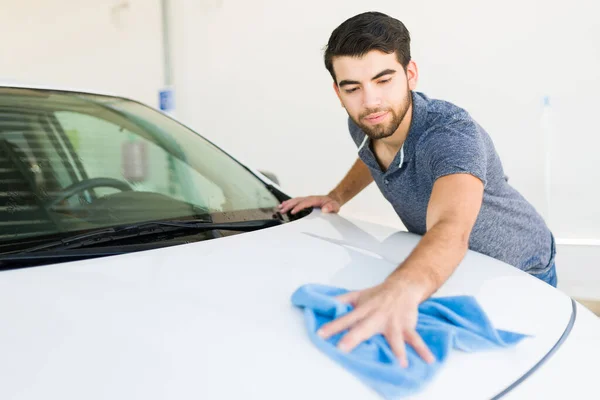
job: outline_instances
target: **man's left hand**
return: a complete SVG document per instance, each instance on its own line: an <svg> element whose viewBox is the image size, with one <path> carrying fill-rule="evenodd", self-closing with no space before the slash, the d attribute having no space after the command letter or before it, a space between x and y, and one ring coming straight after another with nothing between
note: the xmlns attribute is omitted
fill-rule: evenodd
<svg viewBox="0 0 600 400"><path fill-rule="evenodd" d="M408 367L405 344L409 344L428 364L435 360L433 355L416 330L418 314L419 296L406 285L391 281L386 281L381 284L365 290L350 292L336 298L342 302L354 305L354 310L343 316L321 327L318 333L322 338L326 339L344 330L349 329L339 342L338 347L341 351L349 352L362 342L379 333L385 337L392 350L397 357L402 367Z"/></svg>

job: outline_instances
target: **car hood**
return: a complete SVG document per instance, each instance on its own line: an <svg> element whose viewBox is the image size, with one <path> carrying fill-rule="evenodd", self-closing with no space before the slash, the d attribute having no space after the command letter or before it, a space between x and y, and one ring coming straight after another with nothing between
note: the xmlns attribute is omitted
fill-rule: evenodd
<svg viewBox="0 0 600 400"><path fill-rule="evenodd" d="M3 322L0 332L1 376L0 399L151 399L316 398L379 399L374 392L316 348L307 336L302 312L290 303L291 294L302 284L319 283L353 289L369 287L382 281L411 251L421 238L413 234L316 211L303 219L273 228L197 243L90 260L0 272L0 316ZM462 398L490 398L503 391L539 363L556 344L572 321L573 305L570 298L546 284L503 263L470 251L454 274L434 296L474 295L497 328L534 335L513 348L473 354L453 353L431 383L416 398L445 398L454 392Z"/></svg>

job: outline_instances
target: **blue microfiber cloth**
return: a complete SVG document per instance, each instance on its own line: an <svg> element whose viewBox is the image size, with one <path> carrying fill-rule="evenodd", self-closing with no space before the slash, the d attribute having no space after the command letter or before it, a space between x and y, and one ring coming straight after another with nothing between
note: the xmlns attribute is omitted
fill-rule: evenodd
<svg viewBox="0 0 600 400"><path fill-rule="evenodd" d="M473 296L456 296L431 298L420 304L417 331L437 359L434 363L428 364L407 344L408 368L402 368L383 335L377 334L360 344L351 353L345 353L337 349L336 344L347 331L342 332L325 340L315 333L323 325L348 313L354 308L350 305L342 303L333 297L349 292L345 289L316 284L308 284L300 287L293 294L291 300L294 305L304 309L305 322L311 341L322 351L380 394L387 399L395 399L416 393L428 383L443 364L452 348L468 352L472 352L514 345L529 335L495 329Z"/></svg>

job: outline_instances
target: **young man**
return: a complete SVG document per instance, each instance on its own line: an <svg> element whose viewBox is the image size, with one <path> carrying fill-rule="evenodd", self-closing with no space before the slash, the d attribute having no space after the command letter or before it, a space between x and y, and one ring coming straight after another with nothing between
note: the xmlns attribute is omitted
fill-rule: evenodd
<svg viewBox="0 0 600 400"><path fill-rule="evenodd" d="M401 22L382 13L368 12L350 18L333 31L325 52L325 64L333 79L333 87L349 116L348 123L350 134L358 148L358 159L340 183L328 195L296 198L283 203L280 211L295 213L307 207L320 207L323 212L335 212L374 180L384 196L390 202L408 230L423 236L419 244L404 262L380 285L341 296L340 300L355 305L353 311L323 327L320 334L326 338L349 328L338 346L346 352L378 332L384 335L402 365L406 366L405 343L409 343L424 360L433 362L433 356L415 330L419 304L436 291L449 277L464 257L469 248L510 264L556 286L554 238L541 216L507 181L492 141L484 129L464 110L448 102L431 99L415 90L418 78L418 68L410 57L410 34Z"/></svg>

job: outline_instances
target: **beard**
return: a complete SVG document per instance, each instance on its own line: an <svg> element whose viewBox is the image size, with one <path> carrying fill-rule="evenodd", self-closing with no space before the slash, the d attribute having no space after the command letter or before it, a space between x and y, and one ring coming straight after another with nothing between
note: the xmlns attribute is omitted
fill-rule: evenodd
<svg viewBox="0 0 600 400"><path fill-rule="evenodd" d="M357 120L350 115L350 117L356 125L360 127L365 134L372 140L386 138L394 134L404 119L412 103L412 96L410 91L407 91L407 94L399 106L395 109L391 107L387 108L368 109L363 112ZM361 122L368 115L380 112L389 112L392 118L390 122L383 122L376 125L367 125Z"/></svg>

